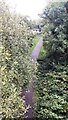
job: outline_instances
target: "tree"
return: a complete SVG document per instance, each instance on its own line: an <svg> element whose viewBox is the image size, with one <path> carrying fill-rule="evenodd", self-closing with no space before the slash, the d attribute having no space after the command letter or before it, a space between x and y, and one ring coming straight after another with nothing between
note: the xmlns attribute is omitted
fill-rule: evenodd
<svg viewBox="0 0 68 120"><path fill-rule="evenodd" d="M68 35L67 37L68 33L67 29L68 31L67 25L68 21L67 23L68 19L68 15L65 11L65 8L63 4L66 4L64 3L57 3L57 7L56 4L55 2L55 4L49 7L48 8L48 9L44 11L45 21L47 21L45 27L44 31L46 30L45 34L44 32L45 37L44 40L46 37L48 45L48 46L47 50L49 55L53 57L53 54L55 55L53 60L53 58L51 59L56 62L57 60L58 59L58 62L64 61L62 60L63 58L66 62L67 59L66 59L68 52L67 54L68 48L67 43ZM44 46L46 50L46 41L44 41ZM48 39L47 37L48 35ZM57 57L58 55L58 58Z"/></svg>
<svg viewBox="0 0 68 120"><path fill-rule="evenodd" d="M42 25L45 26L41 29L43 29L44 37L44 42L43 44L46 51L46 55L42 62L41 60L39 63L37 76L38 78L36 88L38 96L36 108L36 115L37 117L42 119L45 118L49 120L67 120L68 105L67 101L68 103L67 94L68 96L67 89L68 69L68 57L67 59L68 53L68 36L67 38L68 30L68 14L65 10L65 6L64 8L65 2L56 2L58 3L53 3L44 10L43 14L42 18L43 17Z"/></svg>

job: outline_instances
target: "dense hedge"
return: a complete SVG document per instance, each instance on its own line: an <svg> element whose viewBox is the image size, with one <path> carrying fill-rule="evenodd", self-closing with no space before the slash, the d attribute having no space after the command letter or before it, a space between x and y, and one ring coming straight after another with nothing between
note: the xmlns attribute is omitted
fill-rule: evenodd
<svg viewBox="0 0 68 120"><path fill-rule="evenodd" d="M47 72L44 66L46 64L42 62L39 67L38 76L39 76L38 79L36 88L36 92L38 96L37 100L36 109L35 108L36 112L36 116L39 116L37 117L42 119L45 118L49 120L52 120L50 119L55 120L53 119L57 120L55 119L60 120L67 120L68 105L67 101L68 103L68 97L67 99L68 94L67 91L67 87L68 73L67 68L66 66L62 66L58 65L57 64L56 69L55 71L51 70L50 70Z"/></svg>
<svg viewBox="0 0 68 120"><path fill-rule="evenodd" d="M0 84L1 92L1 102L0 100L1 107L0 116L1 118L5 117L9 119L10 118L14 118L22 116L22 118L23 118L28 108L28 106L25 106L25 100L24 102L23 97L21 98L22 89L26 87L31 79L33 78L33 76L35 68L34 64L31 62L30 57L29 49L31 44L31 40L29 38L30 35L27 23L24 20L22 16L16 14L10 13L8 6L6 6L5 2L1 1L0 2L0 59L1 57L0 61L1 65L0 64L1 70L0 68L1 78Z"/></svg>
<svg viewBox="0 0 68 120"><path fill-rule="evenodd" d="M65 5L67 3L56 2L58 3L54 2L56 3L49 4L51 5L49 6L45 9L42 18L43 16L43 20L41 24L42 24L43 28L42 28L44 36L44 41L43 46L44 44L44 48L46 51L46 55L41 62L39 59L39 63L37 75L38 79L36 85L36 92L38 97L37 99L36 108L35 106L36 115L38 118L39 120L41 117L41 120L44 118L48 119L49 120L67 120L68 118L67 114L68 110L68 97L67 99L68 92L67 88L68 78L68 13L66 12Z"/></svg>

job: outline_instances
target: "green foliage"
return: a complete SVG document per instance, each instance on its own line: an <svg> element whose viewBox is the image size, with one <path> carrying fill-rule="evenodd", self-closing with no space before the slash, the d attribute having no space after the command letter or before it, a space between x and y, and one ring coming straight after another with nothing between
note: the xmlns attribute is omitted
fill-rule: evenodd
<svg viewBox="0 0 68 120"><path fill-rule="evenodd" d="M23 97L21 97L22 92L22 88L23 90L25 86L26 88L29 82L35 75L33 76L35 70L35 66L34 63L31 62L29 55L29 49L31 44L31 40L29 38L30 34L29 32L27 23L23 20L22 16L20 16L16 14L10 13L9 9L2 0L1 2L0 0L0 59L1 67L0 71L1 75L1 79L0 82L1 82L0 86L1 90L1 103L0 101L1 107L1 112L0 110L1 117L10 118L14 118L22 116L23 119L28 108L29 107L25 105L25 101L24 101Z"/></svg>
<svg viewBox="0 0 68 120"><path fill-rule="evenodd" d="M36 89L38 96L37 103L36 107L37 106L35 110L36 112L36 116L39 116L37 117L42 119L45 118L47 119L48 117L48 120L50 119L54 120L52 119L60 120L58 119L62 120L60 119L65 120L63 119L67 120L68 105L67 100L68 102L67 95L68 95L67 90L67 86L68 74L68 70L67 72L68 67L57 65L56 66L56 71L50 70L50 71L46 73L46 69L44 65L46 65L42 63L39 67L40 67L38 73L38 80L36 84Z"/></svg>
<svg viewBox="0 0 68 120"><path fill-rule="evenodd" d="M68 75L68 21L68 14L65 10L64 5L66 3L62 3L58 2L52 4L45 9L42 18L43 16L42 27L43 25L42 31L43 29L44 38L43 36L44 41L43 45L46 52L46 55L43 61L39 61L38 71L37 74L37 79L38 77L36 84L36 93L38 97L37 100L35 110L35 116L39 117L37 118L43 120L43 118L45 118L49 120L67 120L68 118L67 114L68 112L68 97L67 99L68 93L67 87Z"/></svg>
<svg viewBox="0 0 68 120"><path fill-rule="evenodd" d="M54 62L60 62L64 61L63 62L65 61L68 54L67 52L68 50L68 41L67 43L68 39L68 35L67 37L68 34L67 29L68 31L67 25L68 27L67 23L68 25L68 14L66 13L64 5L66 3L62 3L62 2L60 3L54 3L51 5L45 10L44 11L44 19L46 24L44 26L44 48L45 48L47 52L47 56L53 59L50 59L50 63L51 61ZM57 6L55 5L57 4Z"/></svg>

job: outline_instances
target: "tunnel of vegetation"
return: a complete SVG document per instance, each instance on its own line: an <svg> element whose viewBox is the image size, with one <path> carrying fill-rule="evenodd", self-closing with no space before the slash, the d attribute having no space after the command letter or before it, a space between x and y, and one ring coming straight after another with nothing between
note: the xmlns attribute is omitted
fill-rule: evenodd
<svg viewBox="0 0 68 120"><path fill-rule="evenodd" d="M0 84L1 96L0 103L1 107L0 112L0 118L9 119L21 117L23 119L25 115L28 108L25 104L24 96L21 97L22 90L24 91L25 87L26 89L27 87L30 82L30 80L34 79L35 81L35 92L36 92L34 97L35 103L34 112L33 110L34 116L35 118L43 120L43 118L45 118L49 120L67 120L68 104L68 90L67 86L68 74L68 2L60 2L49 4L47 8L46 8L41 16L42 17L42 21L40 21L40 24L42 32L39 36L34 36L30 33L30 29L33 29L35 24L30 21L27 20L27 18L23 17L18 14L14 14L10 12L8 7L3 1L5 0L0 0L0 59L1 57L0 62L1 63L0 68L1 77ZM43 37L43 44L39 57L37 66L35 66L36 64L30 60L30 54L38 41L37 39L40 38L41 34ZM36 39L34 46L31 45L33 44L32 37L34 41Z"/></svg>

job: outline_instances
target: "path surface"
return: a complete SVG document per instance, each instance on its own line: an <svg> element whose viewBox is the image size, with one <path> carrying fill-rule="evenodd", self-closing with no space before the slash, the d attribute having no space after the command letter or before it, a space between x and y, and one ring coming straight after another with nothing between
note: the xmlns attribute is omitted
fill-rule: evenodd
<svg viewBox="0 0 68 120"><path fill-rule="evenodd" d="M32 113L33 103L33 99L34 87L33 89L34 84L34 80L32 80L29 85L28 90L23 92L23 94L25 97L25 99L26 105L30 105L30 107L27 113L26 114L27 118L32 118ZM43 43L43 39L41 38L35 47L31 55L31 59L35 62L36 62L40 51L40 49Z"/></svg>
<svg viewBox="0 0 68 120"><path fill-rule="evenodd" d="M40 50L41 47L43 43L43 39L41 38L37 44L32 52L31 56L31 60L32 59L35 61L37 61Z"/></svg>

